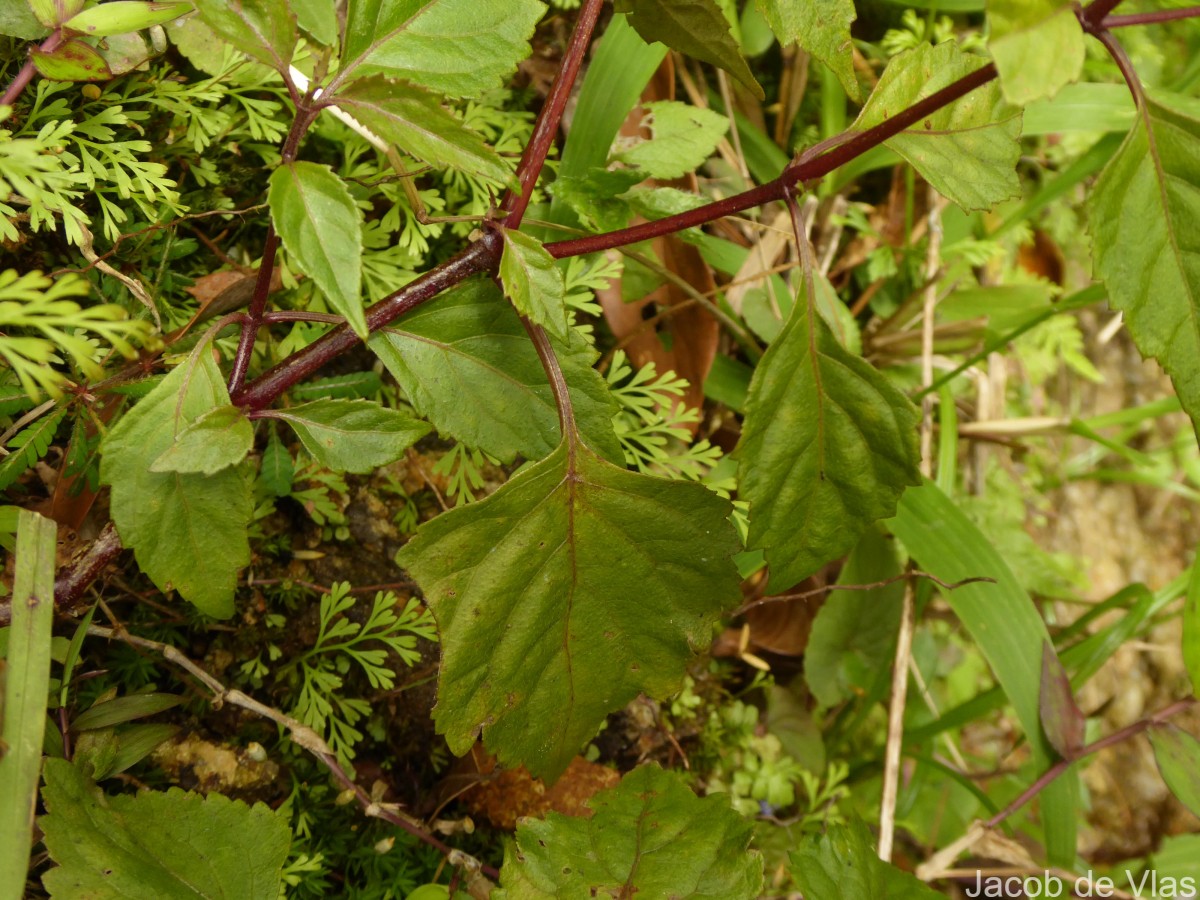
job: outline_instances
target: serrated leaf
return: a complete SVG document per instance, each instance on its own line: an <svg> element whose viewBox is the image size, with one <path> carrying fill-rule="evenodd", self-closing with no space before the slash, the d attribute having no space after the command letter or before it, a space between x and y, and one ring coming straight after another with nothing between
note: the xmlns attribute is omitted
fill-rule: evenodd
<svg viewBox="0 0 1200 900"><path fill-rule="evenodd" d="M334 0L292 0L291 5L297 19L298 25L323 45L333 47L338 43L338 31L337 8Z"/></svg>
<svg viewBox="0 0 1200 900"><path fill-rule="evenodd" d="M11 452L0 460L0 490L5 490L47 453L59 426L68 411L63 407L35 421L9 440L8 447Z"/></svg>
<svg viewBox="0 0 1200 900"><path fill-rule="evenodd" d="M111 513L124 546L132 548L142 571L164 590L171 586L208 616L227 617L233 613L233 594L237 572L251 560L247 532L253 509L250 485L237 468L226 468L212 475L152 472L149 466L171 446L178 434L207 411L230 403L227 388L207 344L202 343L185 364L176 367L144 398L119 420L101 444L100 481L111 486Z"/></svg>
<svg viewBox="0 0 1200 900"><path fill-rule="evenodd" d="M269 493L276 497L282 497L290 492L294 475L294 464L290 454L273 429L267 445L263 453L260 472L260 480Z"/></svg>
<svg viewBox="0 0 1200 900"><path fill-rule="evenodd" d="M365 473L398 459L408 447L432 430L429 425L400 410L390 409L370 401L325 399L269 412L270 417L286 421L296 433L305 447L321 465L338 472Z"/></svg>
<svg viewBox="0 0 1200 900"><path fill-rule="evenodd" d="M353 81L335 95L338 106L381 137L418 159L436 167L448 166L477 174L494 182L505 183L510 177L510 169L483 139L442 106L438 96L419 86L383 76L374 76Z"/></svg>
<svg viewBox="0 0 1200 900"><path fill-rule="evenodd" d="M679 776L651 764L632 770L616 787L599 793L587 803L594 813L589 817L568 817L552 811L544 819L522 818L516 834L516 850L506 854L497 898L621 897L720 898L724 900L746 900L759 896L763 880L762 856L749 848L753 832L752 823L734 811L723 793L699 799Z"/></svg>
<svg viewBox="0 0 1200 900"><path fill-rule="evenodd" d="M504 290L518 312L564 341L568 339L568 321L565 298L566 290L562 275L554 259L537 239L518 231L503 229L501 233L504 243L499 273Z"/></svg>
<svg viewBox="0 0 1200 900"><path fill-rule="evenodd" d="M484 500L447 512L424 524L396 560L417 579L438 622L444 650L434 719L455 754L466 754L482 730L485 744L503 763L525 764L534 775L555 779L611 712L641 693L660 699L677 690L695 650L711 641L711 626L721 612L738 601L738 577L731 559L739 544L728 520L729 504L699 484L659 479L618 468L570 438L544 460L528 468Z"/></svg>
<svg viewBox="0 0 1200 900"><path fill-rule="evenodd" d="M884 143L910 162L943 195L965 209L986 209L1020 194L1020 184L1015 169L1020 153L1021 113L1003 102L998 85L993 82L976 89ZM869 129L981 67L979 58L963 51L952 41L936 45L923 44L892 58L855 123L854 130Z"/></svg>
<svg viewBox="0 0 1200 900"><path fill-rule="evenodd" d="M764 92L752 74L731 31L729 21L714 0L613 0L616 12L627 14L629 22L644 40L651 43L659 42L690 57L723 68L749 89L760 100L765 98Z"/></svg>
<svg viewBox="0 0 1200 900"><path fill-rule="evenodd" d="M1076 703L1069 678L1051 643L1045 640L1043 647L1039 700L1039 715L1043 730L1050 744L1063 759L1073 759L1084 744L1086 719Z"/></svg>
<svg viewBox="0 0 1200 900"><path fill-rule="evenodd" d="M67 760L47 759L43 795L49 813L39 819L50 856L57 865L41 877L52 898L90 897L99 900L151 896L159 900L236 897L240 900L276 900L292 836L286 821L262 803L252 807L214 792L205 797L173 788L167 792L144 791L135 795L106 796Z"/></svg>
<svg viewBox="0 0 1200 900"><path fill-rule="evenodd" d="M30 50L30 56L38 72L47 79L66 82L107 80L112 77L112 72L102 55L93 47L77 39L69 39L48 52L36 46Z"/></svg>
<svg viewBox="0 0 1200 900"><path fill-rule="evenodd" d="M872 521L893 515L904 487L919 483L916 408L879 371L844 349L821 318L813 334L806 303L796 303L787 323L756 368L751 384L742 436L737 452L740 462L740 496L751 504L747 549L764 549L770 569L768 590L775 591L792 586L853 547Z"/></svg>
<svg viewBox="0 0 1200 900"><path fill-rule="evenodd" d="M1200 434L1200 293L1200 231L1194 226L1200 215L1200 102L1177 99L1173 108L1150 96L1132 131L1100 177L1090 197L1089 212L1097 276L1107 285L1112 305L1124 313L1126 326L1143 356L1156 358L1171 378L1182 405Z"/></svg>
<svg viewBox="0 0 1200 900"><path fill-rule="evenodd" d="M807 52L828 66L834 73L851 99L859 100L860 91L853 67L853 52L850 29L856 17L853 0L756 0L757 4L781 45L797 43Z"/></svg>
<svg viewBox="0 0 1200 900"><path fill-rule="evenodd" d="M536 352L514 310L491 281L472 280L399 319L391 327L372 336L369 343L398 382L412 406L442 433L507 463L519 456L537 460L551 453L559 441L558 415L550 386ZM611 423L617 408L602 377L591 367L597 355L581 336L572 332L568 345L556 344L555 349L571 389L576 419L587 443L608 459L622 461L624 456Z"/></svg>
<svg viewBox="0 0 1200 900"><path fill-rule="evenodd" d="M344 73L356 69L400 77L453 97L477 96L486 90L497 88L530 53L530 39L546 8L539 0L350 0L342 55Z"/></svg>
<svg viewBox="0 0 1200 900"><path fill-rule="evenodd" d="M345 183L327 166L304 161L281 165L271 175L268 199L275 228L288 252L323 292L336 312L345 317L357 335L365 339L368 333L364 315L361 288L362 225L360 213Z"/></svg>
<svg viewBox="0 0 1200 900"><path fill-rule="evenodd" d="M988 0L989 47L998 71L1003 94L1010 103L1021 105L1041 98L1054 96L1062 86L1079 79L1082 73L1085 55L1084 33L1075 13L1076 5L1070 0Z"/></svg>
<svg viewBox="0 0 1200 900"><path fill-rule="evenodd" d="M824 834L809 837L790 856L792 863L791 873L807 900L844 900L851 897L878 900L938 900L943 896L913 876L880 859L871 833L861 821L855 820L850 823L830 826Z"/></svg>
<svg viewBox="0 0 1200 900"><path fill-rule="evenodd" d="M194 0L201 19L221 38L252 58L274 69L282 74L286 73L294 52L297 38L295 17L286 0Z"/></svg>
<svg viewBox="0 0 1200 900"><path fill-rule="evenodd" d="M163 2L142 2L138 0L111 0L105 3L83 10L65 23L65 28L92 36L106 36L126 34L170 22L193 9L193 4L187 0L167 0Z"/></svg>
<svg viewBox="0 0 1200 900"><path fill-rule="evenodd" d="M554 180L549 190L555 200L566 204L576 213L584 224L601 231L617 230L626 226L630 219L630 203L618 197L645 179L640 171L621 169L611 171L597 167L589 168L586 176L560 175Z"/></svg>
<svg viewBox="0 0 1200 900"><path fill-rule="evenodd" d="M1200 816L1200 742L1192 735L1169 723L1156 723L1149 728L1148 733L1160 774L1174 796L1194 814Z"/></svg>
<svg viewBox="0 0 1200 900"><path fill-rule="evenodd" d="M206 412L182 429L171 444L151 465L150 470L157 473L170 472L211 474L238 464L246 457L253 445L253 428L241 409L230 405L222 405Z"/></svg>
<svg viewBox="0 0 1200 900"><path fill-rule="evenodd" d="M730 125L728 117L714 111L675 101L659 101L646 104L647 115L645 123L651 127L652 138L640 142L616 155L617 159L644 172L653 178L666 180L679 178L694 171L712 155Z"/></svg>

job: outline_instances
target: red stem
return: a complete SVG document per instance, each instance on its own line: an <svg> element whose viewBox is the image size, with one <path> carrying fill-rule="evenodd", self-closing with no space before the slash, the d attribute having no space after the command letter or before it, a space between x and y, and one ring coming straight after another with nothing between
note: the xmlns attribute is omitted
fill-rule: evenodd
<svg viewBox="0 0 1200 900"><path fill-rule="evenodd" d="M1007 806L984 823L986 827L993 828L1018 810L1064 773L1077 761L1115 744L1120 743L1146 731L1151 727L1162 723L1196 704L1197 699L1193 697L1177 701L1145 719L1133 723L1080 749L1071 759L1062 759L1050 768Z"/></svg>
<svg viewBox="0 0 1200 900"><path fill-rule="evenodd" d="M1175 20L1200 17L1200 5L1175 9L1168 9L1136 14L1106 16L1100 24L1105 29L1142 25L1159 24Z"/></svg>
<svg viewBox="0 0 1200 900"><path fill-rule="evenodd" d="M509 189L501 208L509 211L503 223L506 228L518 228L527 209L546 158L558 132L563 115L595 28L604 0L586 0L578 19L554 83L538 117L530 141L526 147L518 168L519 195Z"/></svg>
<svg viewBox="0 0 1200 900"><path fill-rule="evenodd" d="M32 54L30 54L16 76L0 98L0 106L6 105L11 107L14 103L32 79L35 69ZM57 48L62 41L61 29L54 31L38 48L44 52L50 52Z"/></svg>

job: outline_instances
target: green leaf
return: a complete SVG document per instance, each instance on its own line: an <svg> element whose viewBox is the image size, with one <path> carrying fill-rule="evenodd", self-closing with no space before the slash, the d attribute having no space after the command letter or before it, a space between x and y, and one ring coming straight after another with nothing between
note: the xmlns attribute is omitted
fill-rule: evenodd
<svg viewBox="0 0 1200 900"><path fill-rule="evenodd" d="M294 464L291 456L273 429L262 457L260 479L263 485L272 496L279 497L285 496L290 492L294 476Z"/></svg>
<svg viewBox="0 0 1200 900"><path fill-rule="evenodd" d="M1156 723L1150 727L1148 733L1160 774L1174 796L1195 815L1200 815L1200 742L1192 735L1169 723Z"/></svg>
<svg viewBox="0 0 1200 900"><path fill-rule="evenodd" d="M546 8L539 0L350 0L342 55L344 73L357 69L397 76L454 97L477 96L486 90L497 88L530 53L530 39Z"/></svg>
<svg viewBox="0 0 1200 900"><path fill-rule="evenodd" d="M692 58L715 65L726 70L749 89L760 101L766 96L751 72L731 31L729 21L714 0L615 0L614 7L617 12L627 14L630 23L646 42L660 42Z"/></svg>
<svg viewBox="0 0 1200 900"><path fill-rule="evenodd" d="M456 117L442 106L438 96L417 85L381 76L357 79L336 94L336 104L379 136L420 160L436 167L446 166L474 173L492 181L503 184L510 179L510 169L479 135L469 129Z"/></svg>
<svg viewBox="0 0 1200 900"><path fill-rule="evenodd" d="M649 763L628 773L617 787L599 793L587 803L595 813L589 817L568 817L552 811L544 819L522 818L516 834L516 850L506 853L498 898L620 897L721 898L725 900L746 900L759 896L763 880L763 859L749 847L753 833L752 823L735 812L723 793L698 799L680 776Z"/></svg>
<svg viewBox="0 0 1200 900"><path fill-rule="evenodd" d="M1193 564L1189 577L1182 618L1182 651L1183 659L1193 687L1193 693L1200 694L1200 567Z"/></svg>
<svg viewBox="0 0 1200 900"><path fill-rule="evenodd" d="M78 715L70 724L74 731L106 728L156 714L176 706L183 700L183 696L161 693L144 693L119 697L99 703Z"/></svg>
<svg viewBox="0 0 1200 900"><path fill-rule="evenodd" d="M47 453L59 426L68 411L64 406L37 420L22 430L8 442L8 448L12 451L0 461L0 490L5 490Z"/></svg>
<svg viewBox="0 0 1200 900"><path fill-rule="evenodd" d="M658 101L645 104L647 114L642 126L649 126L653 136L617 154L615 158L657 179L676 179L694 171L710 157L729 127L729 118L717 112L675 101Z"/></svg>
<svg viewBox="0 0 1200 900"><path fill-rule="evenodd" d="M16 37L22 40L30 41L40 39L48 33L49 28L39 21L29 3L24 2L0 3L0 34Z"/></svg>
<svg viewBox="0 0 1200 900"><path fill-rule="evenodd" d="M1076 4L1071 0L988 0L987 9L990 35L988 45L997 68L1003 93L1008 102L1019 105L1056 94L1063 86L1078 79L1082 73L1085 55L1084 32L1075 14Z"/></svg>
<svg viewBox="0 0 1200 900"><path fill-rule="evenodd" d="M65 28L92 36L105 36L126 34L169 22L191 11L194 5L186 0L167 0L163 2L141 2L137 0L113 0L84 10L65 23Z"/></svg>
<svg viewBox="0 0 1200 900"><path fill-rule="evenodd" d="M806 839L801 846L790 854L792 865L791 873L807 900L843 900L851 897L878 900L937 900L943 896L910 874L880 859L871 833L862 821L854 820L849 823L829 827L823 835L814 835Z"/></svg>
<svg viewBox="0 0 1200 900"><path fill-rule="evenodd" d="M545 328L554 335L564 341L568 340L568 321L565 299L565 283L554 259L537 239L518 231L502 229L504 245L499 274L505 292L519 313Z"/></svg>
<svg viewBox="0 0 1200 900"><path fill-rule="evenodd" d="M253 428L241 409L230 405L223 405L207 411L179 432L172 443L151 465L150 470L159 473L168 472L213 474L221 470L239 464L246 456L253 446Z"/></svg>
<svg viewBox="0 0 1200 900"><path fill-rule="evenodd" d="M383 386L382 377L372 370L349 372L330 377L314 379L295 386L290 391L291 397L297 401L331 398L344 399L367 399L379 393Z"/></svg>
<svg viewBox="0 0 1200 900"><path fill-rule="evenodd" d="M233 593L238 570L251 561L247 531L253 510L250 485L237 468L226 468L212 475L152 472L150 467L174 442L178 434L208 411L230 403L228 391L207 343L202 342L187 362L171 371L152 391L121 418L101 443L101 481L112 486L110 511L124 545L132 548L143 572L165 591L171 586L208 616L227 617L233 613Z"/></svg>
<svg viewBox="0 0 1200 900"><path fill-rule="evenodd" d="M408 447L432 430L429 425L400 410L387 408L371 401L326 399L277 410L270 411L267 415L287 422L300 438L305 447L321 465L338 472L366 473L400 458Z"/></svg>
<svg viewBox="0 0 1200 900"><path fill-rule="evenodd" d="M287 251L319 287L337 313L343 315L356 333L365 339L368 335L361 292L361 259L363 246L361 215L345 183L327 166L305 161L283 164L271 174L268 198L273 222Z"/></svg>
<svg viewBox="0 0 1200 900"><path fill-rule="evenodd" d="M37 47L30 49L30 55L38 72L44 77L50 80L73 82L78 81L101 81L110 79L112 74L106 61L96 49L78 39L72 39L64 42L51 51L45 51Z"/></svg>
<svg viewBox="0 0 1200 900"><path fill-rule="evenodd" d="M807 304L797 302L782 333L770 346L753 375L740 447L740 497L751 502L747 549L764 549L770 569L769 590L787 589L852 548L872 521L892 515L904 487L918 483L917 409L879 371L844 349L819 317L815 333L811 330Z"/></svg>
<svg viewBox="0 0 1200 900"><path fill-rule="evenodd" d="M7 749L0 759L0 835L0 892L6 897L18 897L26 880L41 761L50 676L57 525L32 511L20 510L11 603L12 619L8 633L7 668L0 665L0 737Z"/></svg>
<svg viewBox="0 0 1200 900"><path fill-rule="evenodd" d="M297 38L295 17L287 0L194 0L201 19L224 40L252 58L274 69L282 74L286 74L294 52Z"/></svg>
<svg viewBox="0 0 1200 900"><path fill-rule="evenodd" d="M876 680L878 673L891 667L900 622L904 583L895 583L866 591L832 591L814 619L804 658L805 681L822 708L830 708L857 695ZM880 582L898 575L901 569L893 544L884 538L876 528L866 530L839 575L838 582L844 584L864 584Z"/></svg>
<svg viewBox="0 0 1200 900"><path fill-rule="evenodd" d="M1021 113L1003 103L998 85L993 82L976 89L885 143L910 162L939 192L965 209L988 209L1002 201L1020 195L1020 184L1014 167L1020 155ZM979 58L963 51L952 41L936 45L923 44L892 59L855 123L855 131L870 128L981 67Z"/></svg>
<svg viewBox="0 0 1200 900"><path fill-rule="evenodd" d="M67 760L46 760L44 798L48 813L39 820L50 856L57 865L41 877L52 898L94 898L98 900L149 896L161 900L237 897L241 900L276 900L292 836L285 820L260 802L252 807L214 792L205 797L173 788L167 792L144 791L134 795L106 796Z"/></svg>
<svg viewBox="0 0 1200 900"><path fill-rule="evenodd" d="M677 690L695 650L708 644L715 619L738 600L738 577L730 559L739 546L729 521L730 504L698 484L647 477L612 465L569 436L548 458L526 469L486 499L443 514L423 525L396 560L417 579L437 620L444 650L434 719L455 754L466 754L482 730L486 745L505 764L523 763L537 776L556 778L609 714L642 693L661 699Z"/></svg>
<svg viewBox="0 0 1200 900"><path fill-rule="evenodd" d="M507 463L519 456L537 460L551 453L559 441L558 415L550 385L533 346L512 307L490 280L472 280L400 318L393 326L372 336L369 342L399 384L418 414L432 422L438 431ZM625 460L611 423L617 408L602 377L591 367L597 355L582 337L572 332L568 345L554 347L569 384L578 425L589 445L611 461Z"/></svg>
<svg viewBox="0 0 1200 900"><path fill-rule="evenodd" d="M1148 97L1145 108L1119 151L1105 169L1090 197L1089 210L1097 276L1105 282L1113 306L1122 311L1130 333L1142 355L1156 358L1170 376L1182 405L1200 434L1200 282L1200 231L1194 226L1200 216L1200 102L1177 100L1175 109Z"/></svg>
<svg viewBox="0 0 1200 900"><path fill-rule="evenodd" d="M55 28L76 14L84 5L85 0L28 0L28 5L40 23L50 28Z"/></svg>
<svg viewBox="0 0 1200 900"><path fill-rule="evenodd" d="M641 127L648 129L652 136L615 155L616 159L640 170L651 177L666 180L679 178L694 171L712 155L729 128L729 118L722 113L676 101L658 101L644 104L646 114Z"/></svg>
<svg viewBox="0 0 1200 900"><path fill-rule="evenodd" d="M338 43L338 32L337 9L335 3L328 0L292 0L291 5L300 26L321 44L332 47Z"/></svg>
<svg viewBox="0 0 1200 900"><path fill-rule="evenodd" d="M853 0L757 0L757 4L782 46L797 43L807 52L828 66L834 73L851 99L859 100L860 91L853 67L853 52L850 29L856 17Z"/></svg>
<svg viewBox="0 0 1200 900"><path fill-rule="evenodd" d="M1050 637L1039 611L1026 591L1020 586L1008 565L965 514L933 482L925 481L920 487L906 490L898 507L896 517L885 523L925 571L948 583L984 576L995 579L995 583L973 583L942 591L942 597L960 619L983 653L1028 737L1035 768L1040 772L1050 765L1054 754L1041 730L1039 698L1042 645ZM1075 857L1075 819L1078 806L1078 779L1067 776L1052 782L1040 796L1048 856L1054 865L1068 865Z"/></svg>

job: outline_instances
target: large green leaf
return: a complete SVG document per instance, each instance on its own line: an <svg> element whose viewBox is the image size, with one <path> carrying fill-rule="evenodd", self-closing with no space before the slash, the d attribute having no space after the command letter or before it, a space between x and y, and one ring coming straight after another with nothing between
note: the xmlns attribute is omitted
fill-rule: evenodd
<svg viewBox="0 0 1200 900"><path fill-rule="evenodd" d="M531 34L547 8L540 0L349 0L342 60L344 73L356 68L401 77L448 95L457 97L474 96L496 87L529 55Z"/></svg>
<svg viewBox="0 0 1200 900"><path fill-rule="evenodd" d="M770 568L769 590L787 589L852 548L872 521L892 515L904 487L918 482L917 410L879 371L844 349L818 315L816 331L812 331L808 303L796 303L786 326L759 363L752 380L739 451L741 498L751 503L747 549L764 549Z"/></svg>
<svg viewBox="0 0 1200 900"><path fill-rule="evenodd" d="M106 3L83 10L65 23L65 28L90 36L113 36L141 30L172 21L182 15L192 11L194 5L186 0L159 0L155 2L143 2L139 0L112 0Z"/></svg>
<svg viewBox="0 0 1200 900"><path fill-rule="evenodd" d="M554 259L537 239L518 231L503 229L502 234L504 246L498 273L506 294L518 312L540 325L562 340L568 340L568 319L565 302L566 289L562 275Z"/></svg>
<svg viewBox="0 0 1200 900"><path fill-rule="evenodd" d="M385 140L418 159L437 167L448 166L477 174L499 184L509 179L510 169L479 135L466 128L461 121L444 108L436 95L419 86L382 76L374 76L353 81L336 94L336 103L344 110Z"/></svg>
<svg viewBox="0 0 1200 900"><path fill-rule="evenodd" d="M297 40L295 18L287 0L194 0L201 19L223 39L252 58L269 66L282 73L287 73Z"/></svg>
<svg viewBox="0 0 1200 900"><path fill-rule="evenodd" d="M400 410L390 409L368 400L324 399L269 412L268 416L286 421L298 435L307 450L324 466L335 471L364 473L398 459L408 447L432 430L429 425Z"/></svg>
<svg viewBox="0 0 1200 900"><path fill-rule="evenodd" d="M622 897L717 898L724 900L746 900L759 896L763 879L763 861L759 852L748 849L753 833L752 823L735 812L723 794L698 799L680 776L650 764L633 770L614 788L599 793L587 803L594 814L586 818L551 813L544 819L522 819L516 835L516 848L506 855L498 898Z"/></svg>
<svg viewBox="0 0 1200 900"><path fill-rule="evenodd" d="M1043 97L1053 96L1063 86L1078 79L1082 72L1085 54L1083 30L1075 14L1077 4L1069 0L988 0L987 7L990 30L989 47L997 68L1004 97L1011 103L1021 105Z"/></svg>
<svg viewBox="0 0 1200 900"><path fill-rule="evenodd" d="M60 759L47 759L43 793L48 813L39 820L50 856L57 865L41 877L52 898L195 900L202 898L238 898L242 900L277 900L283 867L292 838L286 820L261 803L250 806L214 792L206 797L174 788L168 791L144 791L134 795L106 796L71 763Z"/></svg>
<svg viewBox="0 0 1200 900"><path fill-rule="evenodd" d="M360 213L345 183L327 166L304 161L280 165L271 175L268 197L273 223L285 247L302 269L311 276L336 311L344 316L357 334L365 338L367 334L361 291L362 230Z"/></svg>
<svg viewBox="0 0 1200 900"><path fill-rule="evenodd" d="M28 869L47 714L47 696L50 684L57 526L53 521L29 510L19 510L11 599L11 626L7 635L6 667L0 665L0 739L5 751L0 757L0 833L6 837L0 843L0 898L14 900L22 895Z"/></svg>
<svg viewBox="0 0 1200 900"><path fill-rule="evenodd" d="M729 127L728 117L714 111L675 101L659 101L646 104L646 123L651 128L652 138L638 143L616 155L617 159L657 179L676 179L694 171L712 154Z"/></svg>
<svg viewBox="0 0 1200 900"><path fill-rule="evenodd" d="M491 281L473 280L404 316L388 329L371 337L370 344L399 383L415 409L442 433L507 462L518 456L536 460L551 453L559 441L558 415L551 389L534 347L512 308ZM597 354L579 335L572 333L568 346L555 345L571 390L576 418L586 441L606 458L616 461L625 459L611 423L616 407L601 376L591 368Z"/></svg>
<svg viewBox="0 0 1200 900"><path fill-rule="evenodd" d="M100 480L112 486L110 509L123 544L132 549L142 570L163 590L172 587L209 616L226 617L233 613L233 595L237 572L251 561L247 531L253 509L251 486L237 468L227 468L210 475L152 471L151 466L186 428L210 410L230 404L229 394L207 343L202 343L185 364L176 367L143 399L119 420L102 443Z"/></svg>
<svg viewBox="0 0 1200 900"><path fill-rule="evenodd" d="M888 146L908 160L938 191L965 209L990 209L995 204L1020 194L1020 184L1014 167L1020 155L1021 113L1003 102L999 86L993 82L976 89L886 142ZM980 58L961 51L953 41L935 45L923 44L892 58L854 125L856 131L870 128L981 67Z"/></svg>
<svg viewBox="0 0 1200 900"><path fill-rule="evenodd" d="M797 43L812 56L829 66L851 98L857 100L861 94L853 67L853 52L850 29L856 18L856 14L853 0L757 0L757 4L781 44Z"/></svg>
<svg viewBox="0 0 1200 900"><path fill-rule="evenodd" d="M723 68L745 85L760 99L764 98L763 90L753 76L731 31L729 21L714 0L614 0L614 10L628 15L629 22L646 42L659 42L690 57Z"/></svg>
<svg viewBox="0 0 1200 900"><path fill-rule="evenodd" d="M949 583L980 577L993 578L995 583L970 583L941 594L974 639L1015 711L1029 743L1035 768L1041 771L1050 765L1055 756L1041 729L1039 702L1043 645L1050 637L1038 609L1004 560L973 523L934 483L928 481L904 493L894 518L886 523L923 570ZM1076 814L1078 807L1078 779L1067 775L1049 784L1040 796L1048 856L1053 864L1067 866L1075 859Z"/></svg>
<svg viewBox="0 0 1200 900"><path fill-rule="evenodd" d="M503 763L526 765L535 775L556 778L605 720L640 693L662 699L678 689L695 650L709 643L714 620L738 600L738 576L730 558L739 545L728 519L730 504L700 485L639 475L602 460L570 433L551 456L524 471L487 499L443 514L423 525L396 560L417 579L438 621L444 651L434 718L454 753L466 754L482 730L486 745Z"/></svg>
<svg viewBox="0 0 1200 900"><path fill-rule="evenodd" d="M239 463L246 457L253 445L253 429L242 410L231 405L223 405L206 412L179 432L170 446L151 464L151 471L158 473L170 472L211 474Z"/></svg>
<svg viewBox="0 0 1200 900"><path fill-rule="evenodd" d="M1142 354L1157 359L1171 378L1182 405L1200 431L1200 230L1195 226L1200 219L1200 101L1173 98L1171 107L1151 96L1139 114L1139 120L1098 181L1090 199L1089 212L1097 274L1107 285L1113 306L1122 311L1130 333Z"/></svg>
<svg viewBox="0 0 1200 900"><path fill-rule="evenodd" d="M807 900L844 900L848 898L871 898L875 900L936 900L943 896L911 875L880 859L871 833L861 821L854 820L847 824L831 826L824 834L809 836L791 856L793 876Z"/></svg>

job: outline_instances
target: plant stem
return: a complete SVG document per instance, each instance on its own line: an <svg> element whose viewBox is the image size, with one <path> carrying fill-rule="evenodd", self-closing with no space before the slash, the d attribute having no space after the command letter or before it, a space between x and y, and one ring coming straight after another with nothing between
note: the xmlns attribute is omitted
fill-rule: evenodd
<svg viewBox="0 0 1200 900"><path fill-rule="evenodd" d="M0 98L0 106L12 106L32 79L35 69L32 55L30 54L13 80ZM48 36L38 49L44 52L50 52L57 48L62 42L61 28Z"/></svg>
<svg viewBox="0 0 1200 900"><path fill-rule="evenodd" d="M1121 44L1111 32L1106 29L1100 28L1093 34L1103 45L1120 70L1139 110L1144 112L1145 106L1145 94L1139 78L1130 58Z"/></svg>
<svg viewBox="0 0 1200 900"><path fill-rule="evenodd" d="M499 234L489 230L478 240L456 256L416 279L366 310L365 315L367 327L372 332L379 331L401 315L460 283L472 275L493 269L499 262L501 238ZM336 357L362 342L347 324L335 328L301 351L283 361L232 396L236 404L255 410L265 408L289 388L310 376Z"/></svg>
<svg viewBox="0 0 1200 900"><path fill-rule="evenodd" d="M604 0L586 0L578 19L551 90L537 118L531 138L525 149L517 170L517 179L520 185L520 194L508 190L501 207L508 211L504 224L505 228L518 229L527 209L550 148L558 132L565 109L582 64L583 58L591 40Z"/></svg>
<svg viewBox="0 0 1200 900"><path fill-rule="evenodd" d="M258 330L261 326L266 309L279 241L273 223L269 222L262 257L252 298L243 323L238 347L233 361L229 382L230 395L238 393L243 386L249 369ZM282 164L286 165L294 161L297 155L300 142L319 114L319 110L302 106L297 111L281 152Z"/></svg>
<svg viewBox="0 0 1200 900"><path fill-rule="evenodd" d="M1159 10L1143 13L1107 16L1101 22L1101 26L1106 29L1140 25L1158 24L1176 20L1200 17L1200 6L1193 6L1184 8Z"/></svg>
<svg viewBox="0 0 1200 900"><path fill-rule="evenodd" d="M1172 704L1146 718L1133 723L1080 749L1071 759L1061 759L1051 767L1007 806L984 823L986 827L993 828L1017 811L1064 773L1077 761L1144 732L1153 726L1164 722L1170 718L1190 708L1197 703L1197 698L1191 697Z"/></svg>
<svg viewBox="0 0 1200 900"><path fill-rule="evenodd" d="M872 128L856 133L837 143L831 149L817 155L805 154L789 165L776 179L742 193L673 216L607 233L547 244L546 249L557 258L588 254L655 238L700 225L770 202L783 200L786 192L797 183L817 180L906 129L920 120L995 78L995 65L987 64Z"/></svg>

